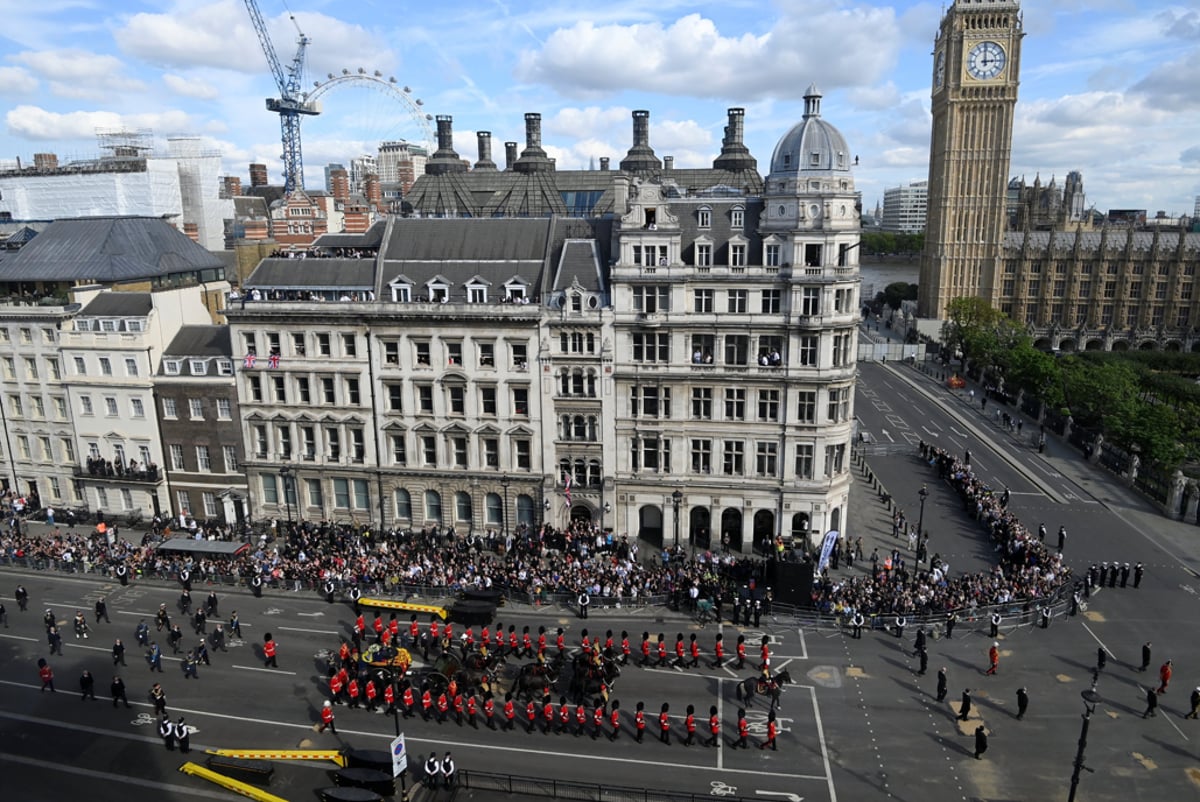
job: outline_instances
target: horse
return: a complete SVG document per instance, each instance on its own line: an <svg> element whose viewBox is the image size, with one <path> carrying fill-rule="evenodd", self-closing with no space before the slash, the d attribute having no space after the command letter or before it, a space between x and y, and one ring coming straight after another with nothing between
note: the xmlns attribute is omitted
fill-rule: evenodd
<svg viewBox="0 0 1200 802"><path fill-rule="evenodd" d="M518 675L513 687L515 695L522 698L535 696L539 697L552 690L558 679L560 673L552 666L543 666L544 670L534 674L535 665L524 665Z"/></svg>
<svg viewBox="0 0 1200 802"><path fill-rule="evenodd" d="M780 704L781 694L785 685L792 684L789 671L785 670L773 675L769 679L765 679L761 676L753 676L737 683L735 687L735 694L738 701L748 704L752 703L755 694L766 695L771 699L771 710L782 709Z"/></svg>
<svg viewBox="0 0 1200 802"><path fill-rule="evenodd" d="M573 662L573 670L569 690L570 695L578 701L591 697L600 692L602 686L611 691L616 679L620 676L620 668L616 661L608 658L602 658L598 666L591 663L585 655L579 655Z"/></svg>

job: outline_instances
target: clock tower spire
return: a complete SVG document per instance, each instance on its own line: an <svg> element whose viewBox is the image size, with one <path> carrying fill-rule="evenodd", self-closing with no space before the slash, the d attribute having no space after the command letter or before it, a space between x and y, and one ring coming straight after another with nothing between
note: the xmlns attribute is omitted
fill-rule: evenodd
<svg viewBox="0 0 1200 802"><path fill-rule="evenodd" d="M1006 224L1006 194L1011 153L1013 121L1018 91L1022 22L1018 0L956 0L942 18L933 52L932 95L932 122L926 232L920 272L918 312L921 317L944 318L948 303L956 298L978 296L993 304Z"/></svg>

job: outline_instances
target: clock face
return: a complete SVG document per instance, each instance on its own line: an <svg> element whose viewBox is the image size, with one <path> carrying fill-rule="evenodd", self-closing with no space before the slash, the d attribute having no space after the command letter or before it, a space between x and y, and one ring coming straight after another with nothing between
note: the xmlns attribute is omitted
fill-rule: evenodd
<svg viewBox="0 0 1200 802"><path fill-rule="evenodd" d="M987 80L997 77L1004 69L1006 62L1006 53L999 44L989 41L985 41L976 45L970 50L967 61L967 68L970 75L979 80Z"/></svg>
<svg viewBox="0 0 1200 802"><path fill-rule="evenodd" d="M939 51L936 58L935 73L935 88L939 89L944 85L945 71L945 51Z"/></svg>

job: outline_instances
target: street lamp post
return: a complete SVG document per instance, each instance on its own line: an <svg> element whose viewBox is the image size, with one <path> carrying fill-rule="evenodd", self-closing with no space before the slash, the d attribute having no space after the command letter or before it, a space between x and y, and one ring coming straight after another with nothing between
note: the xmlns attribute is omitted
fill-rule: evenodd
<svg viewBox="0 0 1200 802"><path fill-rule="evenodd" d="M683 493L677 489L671 495L674 511L674 547L678 549L679 543L680 519L680 508L683 497Z"/></svg>
<svg viewBox="0 0 1200 802"><path fill-rule="evenodd" d="M292 496L294 485L292 482L293 478L293 468L288 465L284 465L278 470L283 482L283 490L288 516L289 532L293 527L292 505Z"/></svg>
<svg viewBox="0 0 1200 802"><path fill-rule="evenodd" d="M920 501L920 505L918 525L918 544L924 536L923 521L924 509L926 500L929 494L927 487L923 485L923 486L919 492Z"/></svg>
<svg viewBox="0 0 1200 802"><path fill-rule="evenodd" d="M1082 722L1077 751L1074 762L1068 798L1068 802L1075 802L1077 789L1080 779L1081 771L1085 769L1090 772L1093 770L1084 765L1085 753L1091 717L1102 698L1094 686L1081 692L1085 707L1085 712L1082 717Z"/></svg>
<svg viewBox="0 0 1200 802"><path fill-rule="evenodd" d="M500 481L503 491L503 530L506 540L509 532L508 525L508 490L511 483L511 479L507 474L503 474Z"/></svg>

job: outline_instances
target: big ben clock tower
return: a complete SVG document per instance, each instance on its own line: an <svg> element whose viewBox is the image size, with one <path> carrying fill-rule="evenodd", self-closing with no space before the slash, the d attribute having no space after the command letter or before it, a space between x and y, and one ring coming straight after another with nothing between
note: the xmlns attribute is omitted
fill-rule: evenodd
<svg viewBox="0 0 1200 802"><path fill-rule="evenodd" d="M977 295L994 304L994 290L1005 228L1006 199L1015 103L1017 99L1022 25L1018 0L956 0L941 20L933 54L932 89L932 123L926 232L920 272L918 312L921 317L944 318L950 300Z"/></svg>

